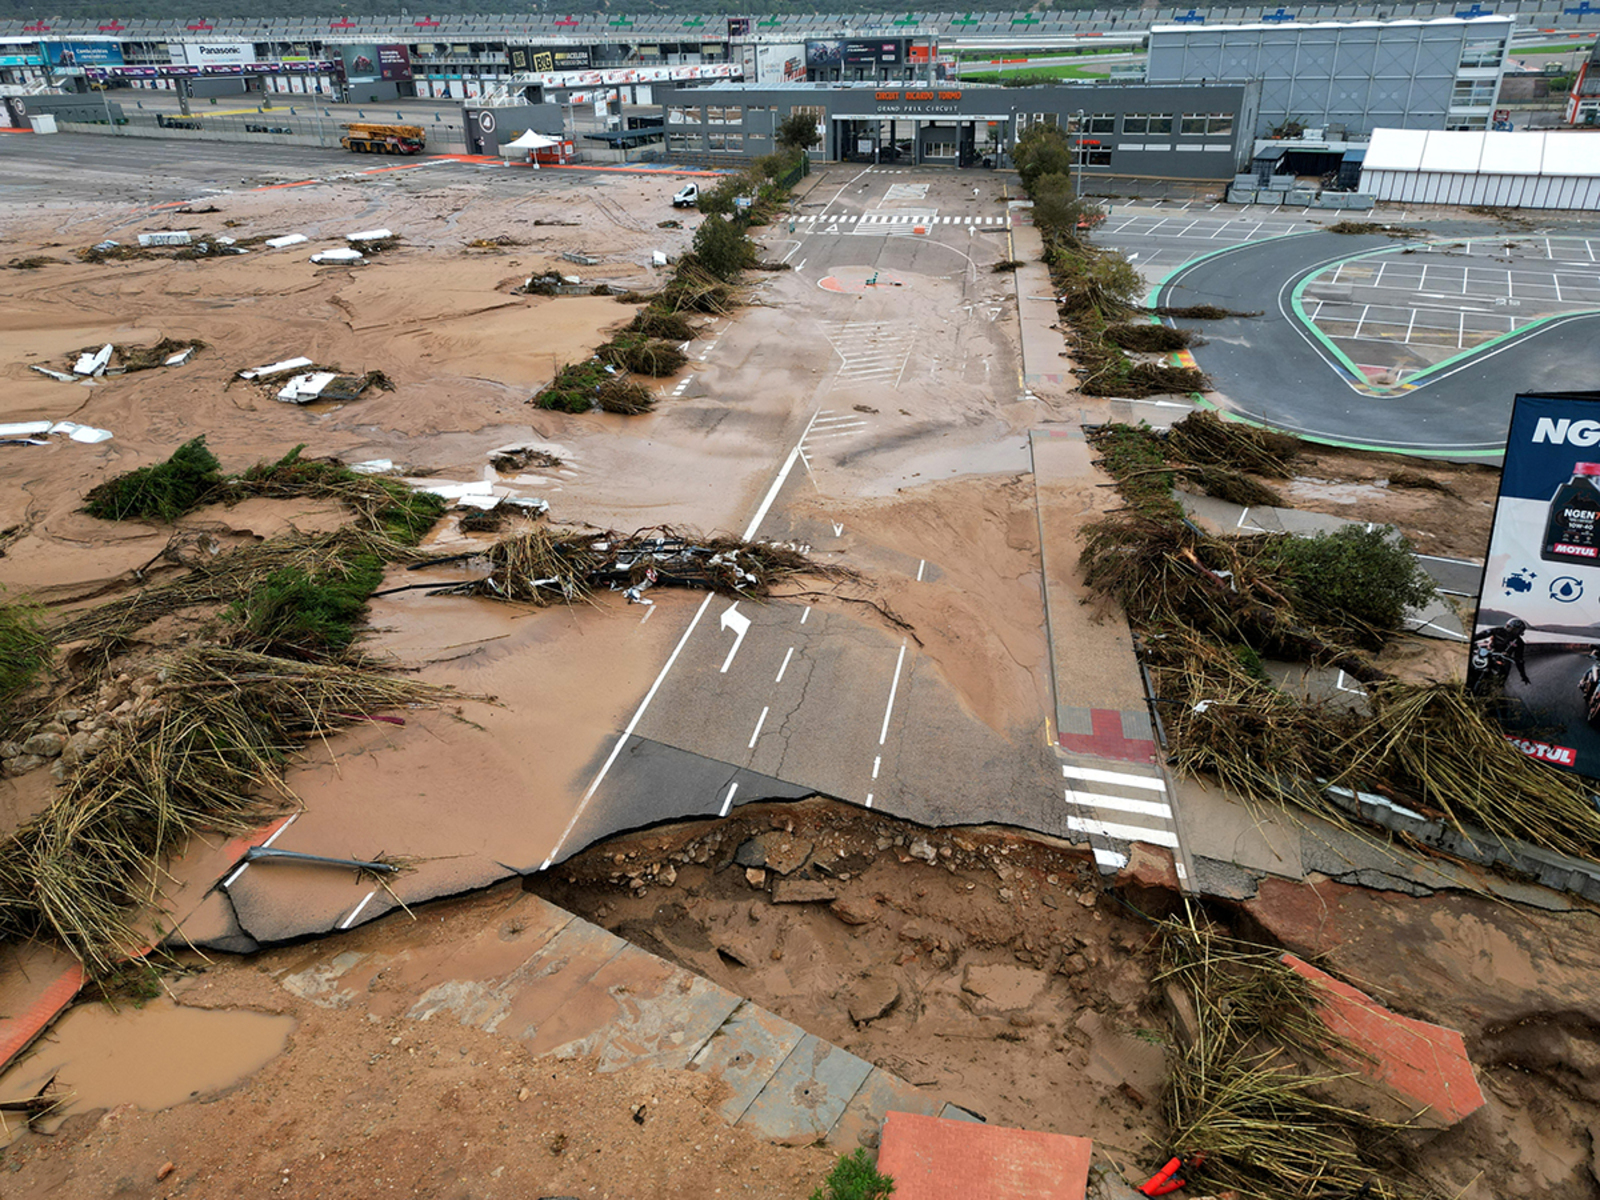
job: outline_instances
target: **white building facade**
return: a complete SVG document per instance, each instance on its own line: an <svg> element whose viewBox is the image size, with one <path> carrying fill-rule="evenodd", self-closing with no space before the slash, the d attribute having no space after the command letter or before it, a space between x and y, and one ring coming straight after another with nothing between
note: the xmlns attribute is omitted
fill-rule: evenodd
<svg viewBox="0 0 1600 1200"><path fill-rule="evenodd" d="M1147 78L1151 82L1210 83L1260 81L1261 89L1257 136L1269 137L1291 124L1361 141L1376 128L1483 130L1490 125L1514 23L1508 16L1424 20L1257 24L1229 26L1159 25L1151 29Z"/></svg>

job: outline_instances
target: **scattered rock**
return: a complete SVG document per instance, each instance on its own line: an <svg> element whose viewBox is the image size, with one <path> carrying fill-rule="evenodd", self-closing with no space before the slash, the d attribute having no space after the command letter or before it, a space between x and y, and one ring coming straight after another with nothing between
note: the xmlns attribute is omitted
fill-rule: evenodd
<svg viewBox="0 0 1600 1200"><path fill-rule="evenodd" d="M751 967L760 961L760 955L746 938L730 933L719 936L713 943L717 953L739 967Z"/></svg>
<svg viewBox="0 0 1600 1200"><path fill-rule="evenodd" d="M157 1181L164 1181L175 1172L175 1163L171 1161L167 1161L161 1165L156 1174Z"/></svg>
<svg viewBox="0 0 1600 1200"><path fill-rule="evenodd" d="M845 897L834 900L829 907L830 911L844 923L853 926L865 925L873 921L878 915L877 905L873 901L854 899Z"/></svg>
<svg viewBox="0 0 1600 1200"><path fill-rule="evenodd" d="M39 756L28 754L22 754L5 761L5 773L10 776L18 776L43 766L48 760Z"/></svg>
<svg viewBox="0 0 1600 1200"><path fill-rule="evenodd" d="M908 853L913 857L931 864L937 859L937 851L931 843L925 840L919 839L913 841L908 849Z"/></svg>
<svg viewBox="0 0 1600 1200"><path fill-rule="evenodd" d="M745 877L748 883L751 887L758 888L764 887L766 880L766 871L756 868L747 868L745 871Z"/></svg>
<svg viewBox="0 0 1600 1200"><path fill-rule="evenodd" d="M867 1023L883 1016L893 1009L900 1000L901 992L898 982L889 974L874 972L866 975L852 988L848 1005L849 1016L859 1025Z"/></svg>
<svg viewBox="0 0 1600 1200"><path fill-rule="evenodd" d="M758 835L741 844L735 854L734 860L737 865L770 870L780 875L788 875L802 867L810 858L813 850L813 842L793 837L788 831L775 832Z"/></svg>
<svg viewBox="0 0 1600 1200"><path fill-rule="evenodd" d="M52 758L59 756L66 745L66 738L63 733L41 731L29 737L21 746L22 755Z"/></svg>
<svg viewBox="0 0 1600 1200"><path fill-rule="evenodd" d="M799 879L779 879L774 884L772 898L774 904L790 903L827 902L836 900L837 891L833 884L828 882Z"/></svg>

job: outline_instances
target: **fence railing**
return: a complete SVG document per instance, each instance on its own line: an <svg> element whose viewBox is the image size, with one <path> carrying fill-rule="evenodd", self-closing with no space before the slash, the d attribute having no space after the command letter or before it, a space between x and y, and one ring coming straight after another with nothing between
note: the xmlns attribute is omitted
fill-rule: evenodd
<svg viewBox="0 0 1600 1200"><path fill-rule="evenodd" d="M129 112L124 105L124 115L114 123L108 120L72 121L58 119L58 129L65 132L182 140L240 142L339 148L345 122L326 115L319 117L298 106L279 106L256 113L219 115L198 114L188 117L173 113ZM427 152L457 153L465 151L465 136L461 123L440 119L420 120L413 113L400 123L421 125L427 133Z"/></svg>

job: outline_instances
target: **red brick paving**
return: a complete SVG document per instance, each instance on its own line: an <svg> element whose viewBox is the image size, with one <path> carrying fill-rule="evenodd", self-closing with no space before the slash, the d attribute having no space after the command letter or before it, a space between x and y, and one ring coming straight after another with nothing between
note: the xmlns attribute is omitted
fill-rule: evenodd
<svg viewBox="0 0 1600 1200"><path fill-rule="evenodd" d="M1363 993L1288 953L1281 960L1327 993L1321 1016L1331 1031L1374 1059L1350 1058L1348 1067L1398 1095L1410 1106L1426 1112L1426 1125L1453 1125L1485 1104L1460 1032L1392 1012Z"/></svg>
<svg viewBox="0 0 1600 1200"><path fill-rule="evenodd" d="M1089 1139L892 1111L885 1118L877 1169L895 1180L894 1200L1085 1200L1092 1143Z"/></svg>
<svg viewBox="0 0 1600 1200"><path fill-rule="evenodd" d="M1064 732L1058 733L1058 744L1069 751L1131 762L1148 763L1154 760L1157 750L1155 741L1147 739L1128 739L1124 734L1121 710L1096 708L1091 710L1092 734L1081 734Z"/></svg>

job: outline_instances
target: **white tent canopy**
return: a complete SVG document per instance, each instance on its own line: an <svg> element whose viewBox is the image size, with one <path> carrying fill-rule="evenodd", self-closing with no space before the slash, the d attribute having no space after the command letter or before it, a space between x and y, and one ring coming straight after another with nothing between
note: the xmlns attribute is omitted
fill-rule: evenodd
<svg viewBox="0 0 1600 1200"><path fill-rule="evenodd" d="M1586 209L1600 208L1600 137L1571 132L1439 131L1376 129L1362 165L1362 190L1383 201L1511 207Z"/></svg>
<svg viewBox="0 0 1600 1200"><path fill-rule="evenodd" d="M561 140L540 134L532 130L528 130L515 140L501 145L500 149L504 151L511 150L524 150L533 151L559 145Z"/></svg>

